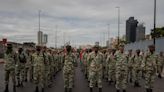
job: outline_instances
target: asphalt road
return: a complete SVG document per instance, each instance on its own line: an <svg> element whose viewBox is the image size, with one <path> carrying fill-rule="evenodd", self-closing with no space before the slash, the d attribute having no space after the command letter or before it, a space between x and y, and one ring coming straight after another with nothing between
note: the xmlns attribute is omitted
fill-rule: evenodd
<svg viewBox="0 0 164 92"><path fill-rule="evenodd" d="M76 70L75 77L75 86L73 90L73 92L89 92L89 89L87 81L84 77L83 73L81 71L79 66ZM54 80L53 87L51 88L47 88L46 87L45 92L64 92L63 83L63 77L62 72L59 72L56 76L56 78ZM156 79L156 81L154 85L155 86L154 91L155 92L164 92L164 78L162 79ZM17 88L17 92L34 92L34 85L32 83L28 82L29 83L26 83L24 88ZM4 69L2 64L0 64L0 92L3 92L4 88ZM107 82L104 81L103 84L103 92L116 92L114 85L109 86ZM139 88L135 88L131 85L129 85L127 91L128 92L145 92L144 88L143 87ZM97 92L98 92L98 89L96 88L92 91ZM12 92L11 88L10 86L10 92ZM11 82L10 85L11 87Z"/></svg>

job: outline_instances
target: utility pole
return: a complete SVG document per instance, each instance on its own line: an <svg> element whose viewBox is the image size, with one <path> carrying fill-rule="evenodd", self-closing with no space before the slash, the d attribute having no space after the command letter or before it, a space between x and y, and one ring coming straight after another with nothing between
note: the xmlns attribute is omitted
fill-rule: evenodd
<svg viewBox="0 0 164 92"><path fill-rule="evenodd" d="M120 40L119 39L120 39L119 35L120 37L120 7L115 7L118 9L118 46L120 44Z"/></svg>
<svg viewBox="0 0 164 92"><path fill-rule="evenodd" d="M155 41L153 43L155 47L156 41L156 0L154 0L154 34L153 37L154 35L153 39L154 37L153 41Z"/></svg>
<svg viewBox="0 0 164 92"><path fill-rule="evenodd" d="M58 34L57 30L58 32L58 26L56 24L55 36L55 48L57 48L57 40L58 38L57 37L57 32Z"/></svg>
<svg viewBox="0 0 164 92"><path fill-rule="evenodd" d="M108 44L107 44L109 48L110 35L110 24L108 24Z"/></svg>
<svg viewBox="0 0 164 92"><path fill-rule="evenodd" d="M39 22L38 20L39 24L38 22L39 26L39 32L40 30L40 16L41 10L37 11L39 12Z"/></svg>
<svg viewBox="0 0 164 92"><path fill-rule="evenodd" d="M63 44L65 47L65 38L66 34L67 33L63 32Z"/></svg>

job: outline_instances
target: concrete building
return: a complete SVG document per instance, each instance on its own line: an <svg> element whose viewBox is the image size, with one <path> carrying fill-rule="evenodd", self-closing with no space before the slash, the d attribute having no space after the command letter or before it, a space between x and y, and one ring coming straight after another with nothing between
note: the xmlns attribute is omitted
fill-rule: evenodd
<svg viewBox="0 0 164 92"><path fill-rule="evenodd" d="M38 31L38 45L43 45L43 32L42 31Z"/></svg>
<svg viewBox="0 0 164 92"><path fill-rule="evenodd" d="M126 22L126 41L129 43L137 41L136 40L136 30L138 22L138 21L133 18L135 17L130 17Z"/></svg>
<svg viewBox="0 0 164 92"><path fill-rule="evenodd" d="M136 41L144 40L145 38L145 29L146 29L144 25L142 24L144 23L140 24L139 24L136 30Z"/></svg>
<svg viewBox="0 0 164 92"><path fill-rule="evenodd" d="M45 34L43 36L43 43L46 45L48 42L48 36L49 35Z"/></svg>

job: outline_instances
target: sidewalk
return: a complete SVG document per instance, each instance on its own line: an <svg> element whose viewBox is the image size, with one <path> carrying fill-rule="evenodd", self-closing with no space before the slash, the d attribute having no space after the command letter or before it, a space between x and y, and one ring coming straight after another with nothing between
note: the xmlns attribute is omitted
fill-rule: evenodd
<svg viewBox="0 0 164 92"><path fill-rule="evenodd" d="M2 59L0 59L0 64L3 64L4 62L4 60Z"/></svg>

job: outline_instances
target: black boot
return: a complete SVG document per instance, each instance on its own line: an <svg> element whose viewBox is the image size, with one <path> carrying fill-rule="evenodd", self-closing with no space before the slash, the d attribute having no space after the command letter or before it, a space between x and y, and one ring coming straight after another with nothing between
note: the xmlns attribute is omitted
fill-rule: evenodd
<svg viewBox="0 0 164 92"><path fill-rule="evenodd" d="M44 88L42 88L42 92L44 92Z"/></svg>
<svg viewBox="0 0 164 92"><path fill-rule="evenodd" d="M20 85L20 87L24 87L23 82L21 82Z"/></svg>
<svg viewBox="0 0 164 92"><path fill-rule="evenodd" d="M64 92L67 92L67 88L66 89L65 87Z"/></svg>
<svg viewBox="0 0 164 92"><path fill-rule="evenodd" d="M139 83L137 82L135 82L134 85L134 87L140 87Z"/></svg>
<svg viewBox="0 0 164 92"><path fill-rule="evenodd" d="M90 88L90 92L93 92L93 88Z"/></svg>
<svg viewBox="0 0 164 92"><path fill-rule="evenodd" d="M160 78L161 80L162 77L160 73L158 76L158 78Z"/></svg>
<svg viewBox="0 0 164 92"><path fill-rule="evenodd" d="M69 92L72 92L72 88L69 88Z"/></svg>
<svg viewBox="0 0 164 92"><path fill-rule="evenodd" d="M13 88L13 92L16 92L16 86L14 84Z"/></svg>
<svg viewBox="0 0 164 92"><path fill-rule="evenodd" d="M123 91L124 92L126 92L125 88Z"/></svg>
<svg viewBox="0 0 164 92"><path fill-rule="evenodd" d="M19 80L18 83L16 87L20 87L21 85Z"/></svg>
<svg viewBox="0 0 164 92"><path fill-rule="evenodd" d="M26 77L25 82L27 82L28 81Z"/></svg>
<svg viewBox="0 0 164 92"><path fill-rule="evenodd" d="M154 90L150 89L149 88L150 92L154 92L152 91Z"/></svg>
<svg viewBox="0 0 164 92"><path fill-rule="evenodd" d="M117 89L116 92L120 92L121 91Z"/></svg>
<svg viewBox="0 0 164 92"><path fill-rule="evenodd" d="M39 90L38 86L36 86L35 91L35 92L39 92Z"/></svg>
<svg viewBox="0 0 164 92"><path fill-rule="evenodd" d="M102 92L102 88L99 88L99 92Z"/></svg>
<svg viewBox="0 0 164 92"><path fill-rule="evenodd" d="M8 85L8 83L5 87L5 88L4 92L9 92Z"/></svg>
<svg viewBox="0 0 164 92"><path fill-rule="evenodd" d="M147 87L146 92L150 92L150 88L149 90Z"/></svg>
<svg viewBox="0 0 164 92"><path fill-rule="evenodd" d="M112 81L109 81L109 85L113 84L112 83Z"/></svg>

